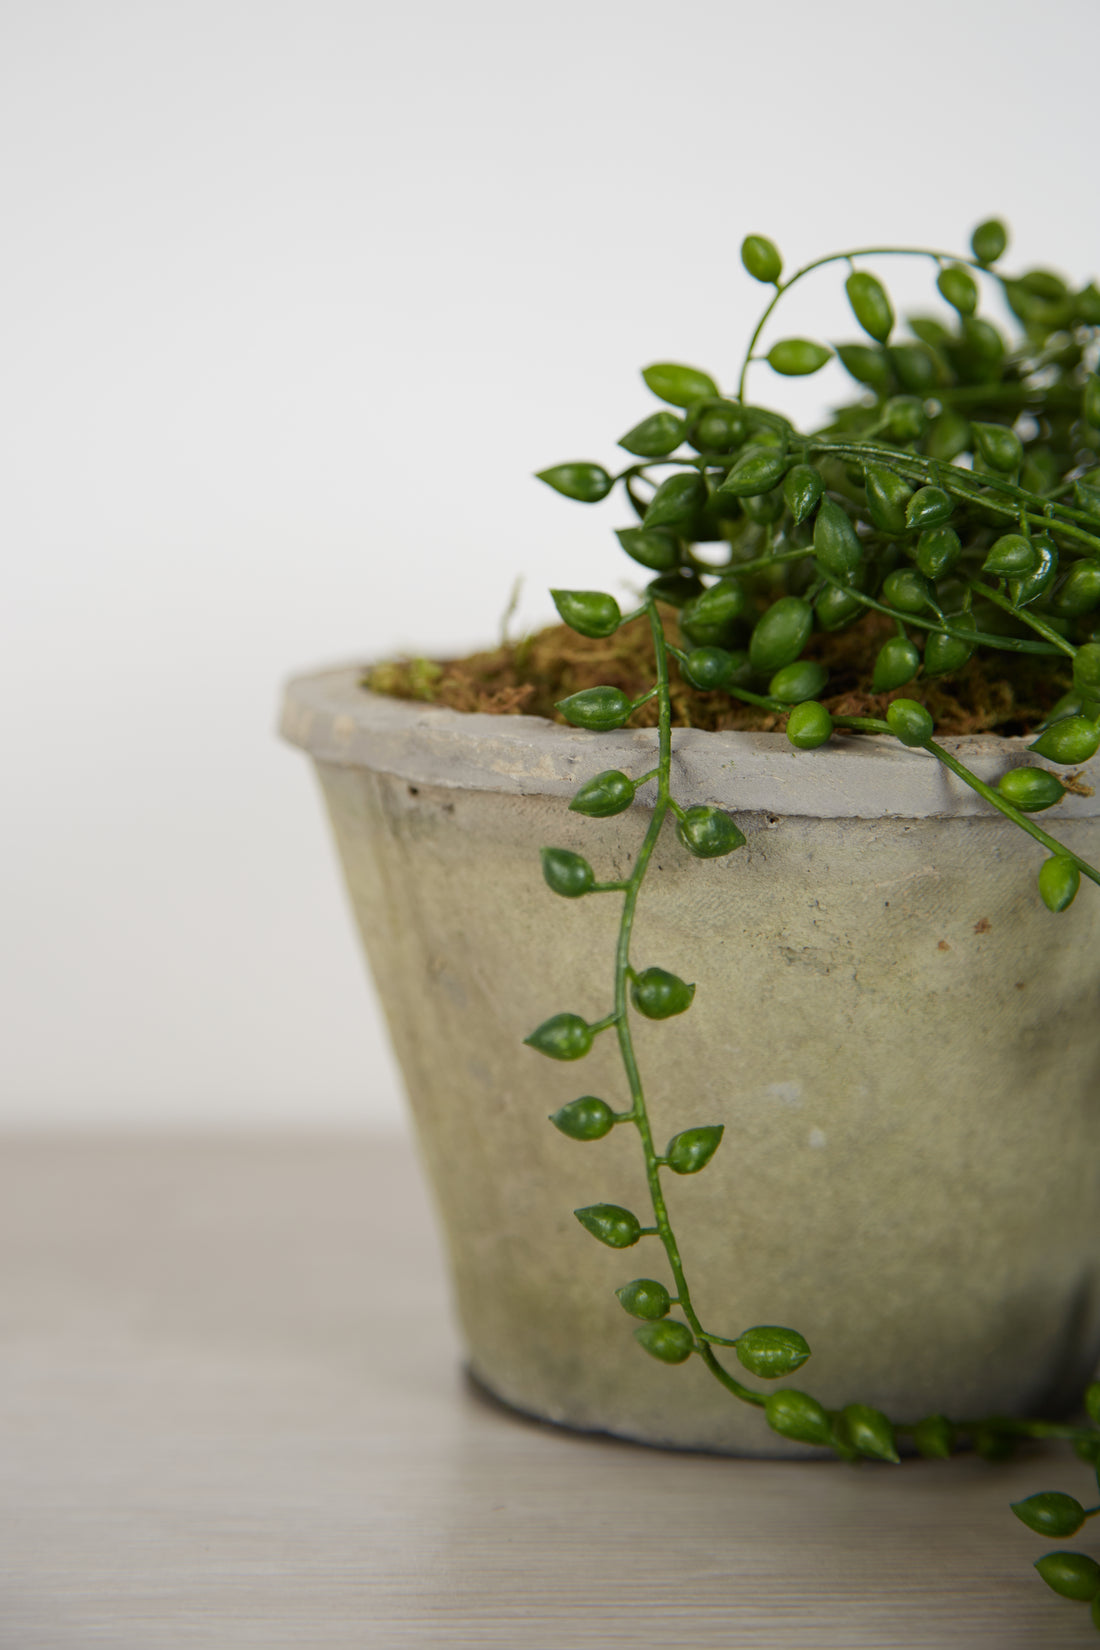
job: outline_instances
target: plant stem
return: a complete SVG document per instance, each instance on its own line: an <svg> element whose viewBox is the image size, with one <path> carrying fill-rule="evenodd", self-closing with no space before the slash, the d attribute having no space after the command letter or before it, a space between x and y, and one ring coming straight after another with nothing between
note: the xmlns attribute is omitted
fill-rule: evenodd
<svg viewBox="0 0 1100 1650"><path fill-rule="evenodd" d="M639 1133L645 1158L646 1176L656 1224L676 1286L680 1308L697 1339L697 1349L712 1372L737 1398L761 1406L765 1399L737 1381L724 1369L704 1339L702 1326L692 1302L676 1239L669 1219L660 1179L660 1160L655 1148L628 1015L628 983L631 975L630 944L639 893L666 818L673 806L671 795L671 731L672 713L666 640L656 601L651 597L645 602L656 654L659 752L657 774L658 794L646 834L627 883L620 922L615 964L614 1015L620 1051L632 1104L632 1120Z"/></svg>
<svg viewBox="0 0 1100 1650"><path fill-rule="evenodd" d="M997 790L985 783L935 741L929 740L923 747L938 759L941 763L1006 817L1050 850L1072 860L1083 874L1100 885L1100 871L1072 852L1041 828L1026 814L1006 800ZM854 731L889 735L892 731L887 722L872 718L835 716L834 723Z"/></svg>
<svg viewBox="0 0 1100 1650"><path fill-rule="evenodd" d="M966 503L980 507L1015 523L1023 519L1031 525L1080 541L1095 555L1100 555L1100 537L1083 529L1078 523L1082 520L1095 521L1095 516L1047 499L1039 511L1034 508L1035 496L999 477L984 473L978 475L959 466L925 458L894 447L882 447L869 442L836 441L810 438L808 446L811 453L845 458L865 467L869 464L885 464L921 483L932 482ZM1003 495L1003 502L990 493Z"/></svg>
<svg viewBox="0 0 1100 1650"><path fill-rule="evenodd" d="M764 327L783 294L808 274L831 263L849 261L857 257L886 256L902 256L925 257L938 262L967 264L1001 282L1002 277L976 260L964 258L954 254L925 248L905 247L869 247L826 255L801 267L785 282L776 282L776 292L766 307L750 339L740 374L737 399L743 402L747 370Z"/></svg>
<svg viewBox="0 0 1100 1650"><path fill-rule="evenodd" d="M1015 606L999 592L976 580L967 580L968 589L1031 628L1072 659L1076 656L1077 649L1056 631L1035 615Z"/></svg>
<svg viewBox="0 0 1100 1650"><path fill-rule="evenodd" d="M1043 830L1026 814L1011 804L996 790L981 780L934 740L928 740L925 746L940 762L994 807L1053 853L1071 859L1082 873L1100 885L1100 872Z"/></svg>
<svg viewBox="0 0 1100 1650"><path fill-rule="evenodd" d="M975 645L984 645L1011 652L1031 653L1049 657L1055 655L1062 650L1044 643L1032 641L1025 638L1005 637L977 631L965 630L952 626L948 620L935 621L926 620L917 615L906 613L903 620L906 625L942 634ZM850 595L862 605L896 620L900 617L897 610L876 601L854 587L825 574L828 582Z"/></svg>
<svg viewBox="0 0 1100 1650"><path fill-rule="evenodd" d="M652 694L658 701L658 764L644 776L646 780L657 779L658 793L648 828L629 877L619 884L624 893L615 957L614 1008L598 1028L615 1026L632 1106L618 1120L633 1122L639 1133L655 1226L642 1228L641 1235L659 1236L675 1283L674 1303L680 1308L695 1338L695 1350L713 1376L738 1399L756 1407L765 1407L765 1395L740 1383L717 1358L714 1346L736 1347L737 1341L705 1330L694 1305L660 1182L660 1170L668 1161L657 1153L632 1036L628 1005L629 981L635 977L630 958L630 947L639 894L667 815L684 813L671 795L672 712L668 656L683 657L681 650L667 642L656 599L648 594L644 606L651 630L656 662L656 681ZM932 739L923 747L998 810L1053 852L1069 856L1084 874L1100 884L1100 873L1060 844ZM958 1432L994 1431L1016 1437L1076 1440L1096 1436L1088 1430L1050 1421L993 1417L984 1420L948 1422ZM888 722L866 717L836 717L837 726L878 734L891 732ZM898 1434L913 1433L916 1423L891 1423ZM766 698L744 691L736 696L766 705ZM837 1440L836 1448L845 1455L843 1440Z"/></svg>

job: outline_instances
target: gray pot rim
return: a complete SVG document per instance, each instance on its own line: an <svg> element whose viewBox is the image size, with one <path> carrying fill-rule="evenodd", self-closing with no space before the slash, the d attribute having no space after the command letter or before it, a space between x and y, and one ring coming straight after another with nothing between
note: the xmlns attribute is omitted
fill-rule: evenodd
<svg viewBox="0 0 1100 1650"><path fill-rule="evenodd" d="M390 773L410 783L520 795L571 796L579 784L605 768L643 773L655 764L657 736L655 729L625 729L597 734L556 724L537 716L464 713L428 703L398 700L372 693L361 685L365 666L352 664L297 675L285 685L280 735L320 761ZM673 793L688 804L711 803L731 811L820 818L907 818L991 816L992 808L929 753L874 735L849 735L811 752L795 751L783 733L677 730L673 732ZM994 783L1010 766L1046 764L1027 748L1029 739L981 735L943 739L942 745L987 783ZM1058 820L1100 816L1100 797L1068 794L1055 809L1038 817L1056 833ZM1100 754L1074 772L1100 793ZM656 794L652 784L638 790L643 807Z"/></svg>

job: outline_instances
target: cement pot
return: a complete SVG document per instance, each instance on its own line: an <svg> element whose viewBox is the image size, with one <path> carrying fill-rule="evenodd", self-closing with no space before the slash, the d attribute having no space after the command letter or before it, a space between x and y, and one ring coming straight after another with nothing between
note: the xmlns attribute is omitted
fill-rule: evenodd
<svg viewBox="0 0 1100 1650"><path fill-rule="evenodd" d="M737 814L749 845L726 860L690 860L670 832L644 887L633 949L638 967L658 963L699 984L692 1012L666 1024L639 1023L638 1048L658 1140L698 1122L726 1124L724 1144L703 1175L667 1181L671 1215L701 1317L720 1334L772 1322L801 1329L815 1354L797 1382L830 1406L858 1399L905 1421L927 1414L1054 1413L1079 1394L1100 1353L1100 900L1087 884L1069 912L1052 916L1034 891L1040 849L922 752L863 737L796 754L782 735L675 733L674 792L684 802L714 802ZM582 851L607 878L622 875L646 828L644 804L605 822L576 817L564 806L580 781L609 766L642 773L654 763L655 732L589 734L534 718L472 715L370 696L346 668L301 678L289 685L281 731L315 759L361 932L409 1090L416 1130L440 1210L472 1373L505 1402L553 1421L659 1444L745 1454L800 1454L723 1391L697 1360L670 1369L641 1352L612 1291L637 1275L665 1276L662 1254L648 1239L626 1253L597 1245L572 1216L574 1207L607 1200L648 1213L639 1145L632 1129L583 1146L552 1129L546 1114L583 1092L623 1104L621 1068L608 1038L580 1065L550 1063L522 1045L526 1032L561 1009L598 1019L609 1008L617 898L560 901L542 883L537 854L544 843ZM1100 855L1100 799L1073 794L1050 816L1067 844L1094 860ZM1020 761L1024 742L976 738L946 743L985 779Z"/></svg>

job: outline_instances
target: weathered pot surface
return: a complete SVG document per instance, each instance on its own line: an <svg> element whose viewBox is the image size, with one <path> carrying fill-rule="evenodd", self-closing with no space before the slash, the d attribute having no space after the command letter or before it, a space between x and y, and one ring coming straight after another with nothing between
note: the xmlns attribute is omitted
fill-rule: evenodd
<svg viewBox="0 0 1100 1650"><path fill-rule="evenodd" d="M799 1328L814 1354L792 1383L831 1406L861 1400L905 1421L927 1414L1051 1413L1073 1401L1100 1354L1100 901L1087 885L1068 912L1052 916L1034 890L1042 849L921 751L863 736L796 753L782 735L675 732L673 792L683 803L714 802L736 814L749 844L726 860L693 861L668 831L643 888L632 956L698 982L692 1011L667 1024L637 1023L637 1044L657 1141L696 1123L725 1123L723 1146L699 1176L664 1178L694 1303L710 1331L731 1336L758 1322ZM640 774L655 765L653 730L593 735L532 718L471 715L367 694L354 667L302 677L289 684L281 731L316 760L356 913L402 1067L448 1245L472 1373L506 1402L554 1421L662 1444L748 1454L797 1454L717 1384L697 1359L669 1368L640 1351L613 1291L636 1276L668 1277L657 1239L620 1252L597 1245L573 1217L575 1207L606 1200L649 1216L641 1153L631 1128L582 1145L553 1130L546 1114L584 1092L624 1105L623 1076L610 1038L574 1066L544 1060L521 1043L535 1024L564 1009L598 1020L610 1007L618 899L557 900L539 876L538 848L548 843L585 853L603 878L624 875L646 827L648 789L627 813L599 822L566 811L577 784L610 766ZM1077 793L1042 818L1047 829L1093 861L1100 855L1100 799ZM1024 741L971 738L943 742L984 779L1031 758ZM1100 788L1100 758L1081 777Z"/></svg>

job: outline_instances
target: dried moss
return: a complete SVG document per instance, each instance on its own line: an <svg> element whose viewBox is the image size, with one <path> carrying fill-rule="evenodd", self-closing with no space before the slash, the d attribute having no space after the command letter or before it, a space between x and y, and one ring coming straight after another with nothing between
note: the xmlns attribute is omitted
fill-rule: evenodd
<svg viewBox="0 0 1100 1650"><path fill-rule="evenodd" d="M364 685L395 697L428 701L465 712L536 715L563 722L555 702L584 688L607 683L635 698L653 684L655 665L648 623L637 619L606 640L589 640L558 624L522 640L461 658L446 660L407 659L383 663L366 672ZM815 634L805 655L820 661L830 673L822 701L833 714L883 717L892 698L909 697L923 703L934 717L938 732L945 736L991 732L1007 736L1031 733L1071 685L1071 669L1041 656L1011 655L1012 679L1002 674L1006 655L981 651L956 675L917 681L886 695L871 691L871 676L876 653L896 628L888 617L872 612L856 624L839 632ZM673 672L672 701L676 725L712 730L780 730L786 717L746 705L722 693L697 692ZM657 715L654 700L637 711L632 725L654 725ZM674 634L674 614L665 617Z"/></svg>

